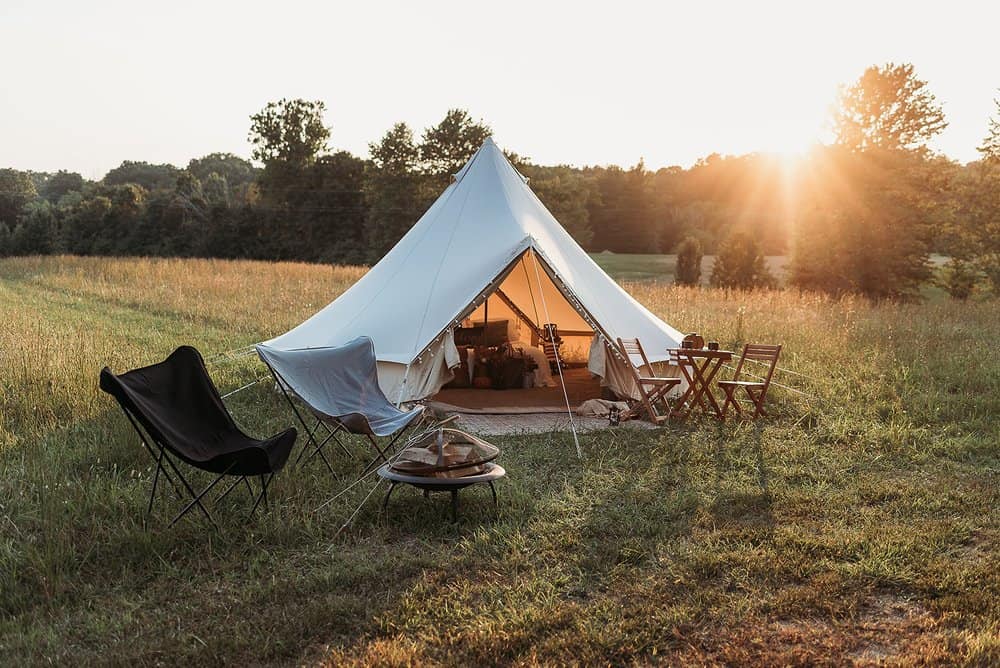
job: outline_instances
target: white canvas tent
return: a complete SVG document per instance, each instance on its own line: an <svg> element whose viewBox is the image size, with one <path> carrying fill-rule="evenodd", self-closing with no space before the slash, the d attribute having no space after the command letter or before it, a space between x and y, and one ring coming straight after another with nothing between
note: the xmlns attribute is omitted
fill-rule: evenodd
<svg viewBox="0 0 1000 668"><path fill-rule="evenodd" d="M262 344L280 350L339 346L361 335L372 337L377 355L379 382L387 397L398 403L432 396L451 378L460 361L452 330L489 300L490 319L498 308L495 293L499 287L506 299L501 307L514 313L511 304L539 325L556 322L563 337L585 343L589 369L619 394L636 396L623 360L605 353L605 339L639 337L653 362L666 360L666 348L679 346L682 335L648 311L621 288L579 246L538 199L492 139L487 139L438 199L388 254L343 295L295 328Z"/></svg>

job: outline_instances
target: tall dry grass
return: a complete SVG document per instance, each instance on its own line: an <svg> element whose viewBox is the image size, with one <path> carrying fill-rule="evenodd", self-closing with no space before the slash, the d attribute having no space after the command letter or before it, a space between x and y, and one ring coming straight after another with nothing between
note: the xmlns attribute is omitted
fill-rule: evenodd
<svg viewBox="0 0 1000 668"><path fill-rule="evenodd" d="M509 476L501 487L501 515L469 491L458 526L447 525L434 502L398 491L386 517L369 504L349 532L332 539L365 488L316 514L312 510L358 472L338 458L338 481L320 467L292 468L276 478L272 511L247 522L237 497L220 514L223 532L215 535L195 519L167 531L145 531L140 524L153 469L118 409L96 386L101 366L122 370L161 359L180 343L194 344L209 357L280 333L327 304L362 274L364 269L280 263L56 257L0 260L0 663L406 663L551 663L842 664L878 654L893 662L988 665L1000 660L998 585L1000 430L1000 320L996 302L880 304L784 291L740 293L641 282L625 287L667 323L734 347L749 341L785 344L777 381L798 391L775 390L769 404L774 417L754 425L695 420L648 433L623 429L583 435L584 461L565 434L497 438ZM240 422L260 436L290 425L293 417L263 383L226 401ZM209 367L224 392L264 373L252 356Z"/></svg>
<svg viewBox="0 0 1000 668"><path fill-rule="evenodd" d="M105 364L120 371L160 360L183 341L201 349L206 358L278 335L320 309L363 275L365 268L282 263L205 260L92 258L59 256L5 259L0 267L0 364L0 444L12 442L15 435L28 439L67 421L89 419L104 405L96 386L97 373Z"/></svg>

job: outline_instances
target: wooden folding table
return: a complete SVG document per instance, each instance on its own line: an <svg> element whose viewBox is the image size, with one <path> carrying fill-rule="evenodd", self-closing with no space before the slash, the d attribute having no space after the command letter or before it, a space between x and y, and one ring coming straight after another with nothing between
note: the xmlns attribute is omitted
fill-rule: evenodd
<svg viewBox="0 0 1000 668"><path fill-rule="evenodd" d="M686 348L668 349L672 359L676 356L682 374L688 383L688 387L679 400L671 415L685 419L698 405L705 412L712 411L719 419L723 419L723 412L711 389L712 382L723 365L734 357L732 351Z"/></svg>

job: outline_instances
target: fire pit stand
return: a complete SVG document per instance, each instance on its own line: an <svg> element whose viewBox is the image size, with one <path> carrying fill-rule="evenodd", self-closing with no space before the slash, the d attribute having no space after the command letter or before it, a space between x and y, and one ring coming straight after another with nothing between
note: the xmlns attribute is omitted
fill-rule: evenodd
<svg viewBox="0 0 1000 668"><path fill-rule="evenodd" d="M450 492L452 521L457 521L458 499L458 491L471 485L482 484L488 484L492 493L494 504L498 509L498 499L494 484L495 481L505 476L506 472L502 466L492 463L486 463L484 472L477 474L450 478L412 475L404 474L393 470L389 464L385 464L377 470L377 474L390 482L390 486L382 505L383 511L386 511L389 500L396 486L402 484L407 484L423 490L425 498L432 492Z"/></svg>

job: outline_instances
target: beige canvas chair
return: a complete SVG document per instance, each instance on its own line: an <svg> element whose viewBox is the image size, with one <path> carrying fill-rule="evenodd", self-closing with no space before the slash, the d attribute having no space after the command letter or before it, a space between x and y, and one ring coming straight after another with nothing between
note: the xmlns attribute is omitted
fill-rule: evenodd
<svg viewBox="0 0 1000 668"><path fill-rule="evenodd" d="M764 410L764 401L781 351L782 345L746 344L744 348L734 374L734 379L727 381L718 381L718 386L724 391L726 398L722 408L722 413L724 418L729 406L733 406L738 415L744 414L736 395L739 388L743 388L753 407L752 419L766 414ZM740 379L744 364L748 360L758 361L768 365L766 373L762 380L746 381Z"/></svg>
<svg viewBox="0 0 1000 668"><path fill-rule="evenodd" d="M629 364L626 365L632 374L641 396L637 409L647 414L652 422L658 425L666 421L670 413L670 408L666 402L666 393L681 383L681 379L674 377L657 377L638 339L623 339L617 338L620 353L624 355ZM637 367L632 361L637 357L641 360L641 365ZM663 407L663 413L657 410L658 405Z"/></svg>

